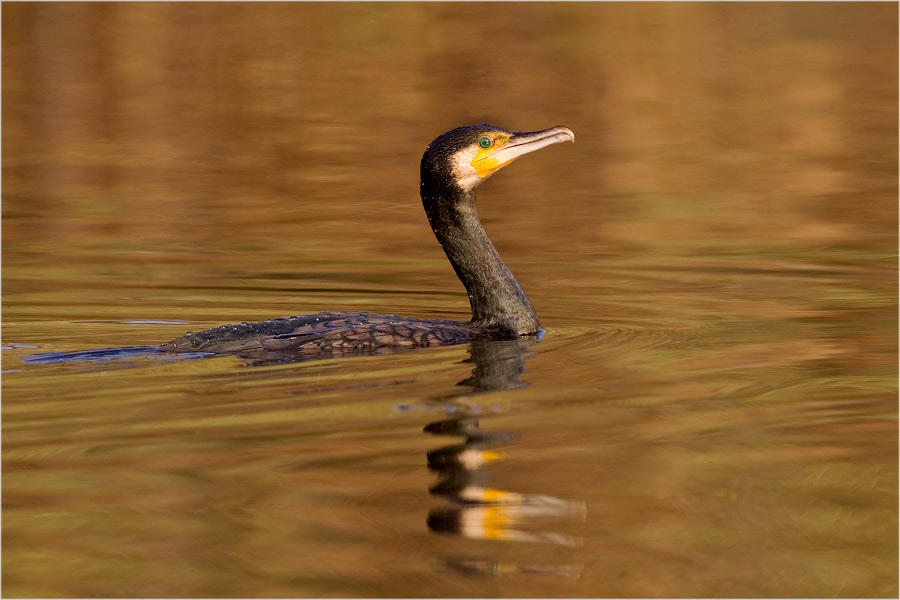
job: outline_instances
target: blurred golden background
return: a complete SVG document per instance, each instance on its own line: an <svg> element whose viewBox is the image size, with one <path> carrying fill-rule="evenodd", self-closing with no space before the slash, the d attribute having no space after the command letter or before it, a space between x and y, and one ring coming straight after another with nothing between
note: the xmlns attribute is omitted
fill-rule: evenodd
<svg viewBox="0 0 900 600"><path fill-rule="evenodd" d="M20 252L227 250L244 247L311 258L381 256L434 249L417 197L418 160L425 145L438 134L462 123L485 122L526 131L563 123L576 131L576 147L517 164L517 174L493 180L490 201L481 203L492 234L524 260L602 251L656 236L689 243L892 247L896 238L896 7L889 3L766 3L762 4L630 3L147 3L13 3L3 6L3 198L4 266L14 266Z"/></svg>

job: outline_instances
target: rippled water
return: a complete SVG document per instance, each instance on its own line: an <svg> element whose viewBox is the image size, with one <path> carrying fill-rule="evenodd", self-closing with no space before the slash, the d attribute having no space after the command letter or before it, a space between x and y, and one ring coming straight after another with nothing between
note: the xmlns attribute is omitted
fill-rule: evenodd
<svg viewBox="0 0 900 600"><path fill-rule="evenodd" d="M3 388L3 592L5 596L448 597L864 597L897 595L897 45L895 5L403 5L4 5ZM204 327L323 310L366 310L429 318L466 319L467 299L429 231L416 195L418 157L427 142L449 126L484 120L519 130L567 124L578 140L520 160L479 189L479 212L502 255L520 278L547 331L542 339L427 349L382 356L263 365L233 357L176 357L128 352L102 360L34 362L40 353L155 344Z"/></svg>

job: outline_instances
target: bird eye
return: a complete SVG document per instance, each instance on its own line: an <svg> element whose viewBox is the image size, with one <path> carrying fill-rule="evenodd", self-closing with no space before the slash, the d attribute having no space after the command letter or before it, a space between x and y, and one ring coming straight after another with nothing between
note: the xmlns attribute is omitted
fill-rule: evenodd
<svg viewBox="0 0 900 600"><path fill-rule="evenodd" d="M481 148L485 149L490 147L492 143L489 137L485 136L479 139L478 143Z"/></svg>

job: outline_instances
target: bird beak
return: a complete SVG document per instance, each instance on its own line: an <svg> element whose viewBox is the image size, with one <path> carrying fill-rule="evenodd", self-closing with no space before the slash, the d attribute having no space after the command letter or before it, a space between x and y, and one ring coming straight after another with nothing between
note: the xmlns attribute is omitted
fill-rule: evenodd
<svg viewBox="0 0 900 600"><path fill-rule="evenodd" d="M497 146L491 153L479 153L471 163L481 178L485 178L494 172L509 164L516 159L526 154L556 143L568 141L574 142L574 133L568 128L561 126L533 132L513 132L505 144Z"/></svg>

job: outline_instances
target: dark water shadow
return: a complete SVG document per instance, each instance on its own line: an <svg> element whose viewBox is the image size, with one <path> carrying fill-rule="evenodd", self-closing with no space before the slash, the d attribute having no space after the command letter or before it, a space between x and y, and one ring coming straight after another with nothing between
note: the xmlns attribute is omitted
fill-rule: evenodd
<svg viewBox="0 0 900 600"><path fill-rule="evenodd" d="M549 495L525 494L490 487L487 466L504 458L502 447L521 438L517 433L482 429L480 421L489 419L465 409L464 398L486 393L521 388L530 385L519 378L525 371L525 362L533 355L529 348L536 341L522 338L508 341L478 341L471 344L469 363L474 364L471 376L457 384L465 390L436 399L454 406L453 417L432 422L425 426L424 432L434 435L463 437L463 442L431 450L427 454L427 467L440 477L429 491L447 501L444 505L430 509L426 520L429 530L435 533L477 540L524 542L569 547L581 545L581 540L561 533L529 531L533 526L551 519L585 520L586 510L583 502L560 499ZM583 565L563 564L527 564L504 560L496 556L445 556L440 561L442 567L462 574L475 576L538 575L578 577Z"/></svg>
<svg viewBox="0 0 900 600"><path fill-rule="evenodd" d="M210 357L209 353L194 353L177 355L161 352L158 346L146 345L128 346L58 352L45 352L29 354L22 357L22 361L27 364L53 364L82 361L105 363L109 361L118 361L132 359L138 357L150 357L171 360L184 360Z"/></svg>
<svg viewBox="0 0 900 600"><path fill-rule="evenodd" d="M41 352L23 355L21 359L24 364L56 364L78 362L94 363L107 368L114 361L118 362L117 368L143 366L144 362L134 362L132 359L177 361L231 357L240 359L245 366L256 367L346 358L380 356L410 352L422 349L418 348L399 348L387 346L373 349L349 351L336 355L332 353L305 353L293 351L265 351L222 353L200 352L172 352L164 350L158 345L139 345L56 352Z"/></svg>

